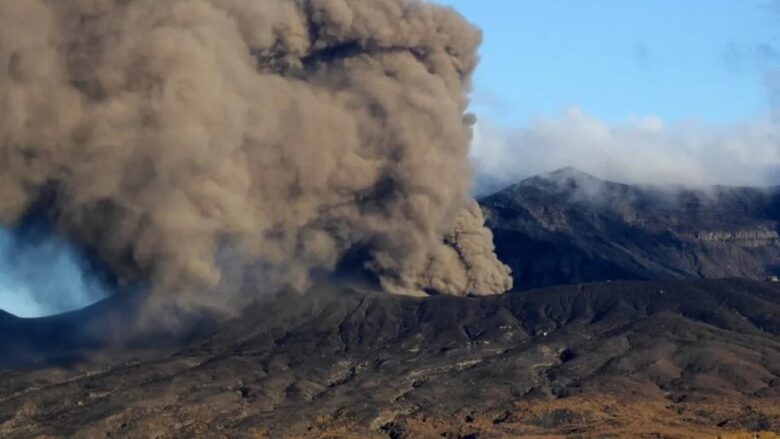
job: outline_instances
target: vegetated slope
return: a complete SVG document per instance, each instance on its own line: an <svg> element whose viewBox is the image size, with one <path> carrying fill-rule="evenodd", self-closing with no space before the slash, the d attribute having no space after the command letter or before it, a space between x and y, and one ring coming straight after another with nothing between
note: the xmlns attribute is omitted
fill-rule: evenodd
<svg viewBox="0 0 780 439"><path fill-rule="evenodd" d="M490 227L493 231L499 257L513 269L516 289L527 289L578 282L635 279L721 278L738 277L762 279L780 272L780 190L773 188L712 187L705 190L628 185L600 180L572 168L567 168L552 173L531 178L481 200Z"/></svg>
<svg viewBox="0 0 780 439"><path fill-rule="evenodd" d="M708 437L757 431L780 431L780 287L770 283L741 280L714 281L622 282L569 286L494 297L472 298L435 297L422 299L321 288L307 295L282 295L255 306L208 337L177 352L138 362L22 372L0 372L0 437L61 436L108 437L506 437L577 434L581 436Z"/></svg>

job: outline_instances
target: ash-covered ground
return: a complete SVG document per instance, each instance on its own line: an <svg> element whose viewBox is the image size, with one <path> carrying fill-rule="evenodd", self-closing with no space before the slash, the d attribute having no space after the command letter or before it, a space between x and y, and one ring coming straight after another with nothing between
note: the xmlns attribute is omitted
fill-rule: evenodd
<svg viewBox="0 0 780 439"><path fill-rule="evenodd" d="M436 297L421 299L328 288L270 298L247 310L241 317L211 328L209 335L155 350L136 345L139 360L130 361L104 347L103 355L70 366L0 372L0 435L7 437L455 437L487 438L569 435L584 437L714 437L740 433L780 431L780 287L771 283L740 280L660 282L622 282L576 285L482 298ZM47 326L47 321L20 321L4 316L2 350L11 338L33 350L45 338L26 340L28 325ZM69 335L65 320L84 321L78 313L49 320L61 338Z"/></svg>

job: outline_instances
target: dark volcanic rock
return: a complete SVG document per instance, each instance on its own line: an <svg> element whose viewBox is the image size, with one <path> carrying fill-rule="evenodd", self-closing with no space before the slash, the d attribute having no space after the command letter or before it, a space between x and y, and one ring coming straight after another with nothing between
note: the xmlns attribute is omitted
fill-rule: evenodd
<svg viewBox="0 0 780 439"><path fill-rule="evenodd" d="M513 269L516 289L527 289L560 284L625 279L662 279L743 277L761 279L780 273L780 190L730 187L714 187L704 190L635 186L603 181L571 168L531 178L480 201L493 231L499 257Z"/></svg>
<svg viewBox="0 0 780 439"><path fill-rule="evenodd" d="M23 372L0 372L0 437L60 436L113 437L518 437L537 434L577 434L586 437L607 432L618 438L641 433L669 437L714 437L716 433L753 429L780 430L780 286L762 282L724 280L689 282L620 282L563 287L484 298L437 297L422 299L321 289L306 295L281 295L250 308L243 316L220 326L212 335L173 354L165 353L141 361Z"/></svg>
<svg viewBox="0 0 780 439"><path fill-rule="evenodd" d="M146 296L142 294L118 294L81 310L43 318L25 319L0 311L0 368L28 369L84 363L99 355L106 355L115 360L122 356L136 357L143 351L148 351L155 355L167 350L174 350L191 341L201 339L215 330L216 321L206 316L190 316L178 318L176 328L146 328L140 319L143 302Z"/></svg>

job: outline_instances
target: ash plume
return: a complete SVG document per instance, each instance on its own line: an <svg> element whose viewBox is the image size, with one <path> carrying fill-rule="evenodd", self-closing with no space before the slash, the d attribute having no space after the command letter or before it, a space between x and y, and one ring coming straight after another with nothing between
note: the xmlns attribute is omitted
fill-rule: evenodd
<svg viewBox="0 0 780 439"><path fill-rule="evenodd" d="M481 34L452 9L409 0L2 0L0 14L0 225L12 225L44 198L60 232L86 243L126 281L147 281L156 295L169 294L182 305L221 306L241 298L245 286L306 288L312 270L333 270L346 253L360 248L368 255L365 265L388 291L403 293L491 294L511 289L510 270L495 257L491 236L469 195L471 185L468 156L472 119L463 112Z"/></svg>

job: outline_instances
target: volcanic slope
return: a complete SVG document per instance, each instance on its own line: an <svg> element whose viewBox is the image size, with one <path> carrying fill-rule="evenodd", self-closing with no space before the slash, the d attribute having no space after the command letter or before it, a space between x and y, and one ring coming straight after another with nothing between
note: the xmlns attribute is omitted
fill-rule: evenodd
<svg viewBox="0 0 780 439"><path fill-rule="evenodd" d="M713 187L702 189L669 188L623 184L601 180L572 168L530 178L480 201L494 235L499 257L512 268L516 288L527 289L570 283L616 280L704 279L738 277L763 279L780 273L780 188Z"/></svg>
<svg viewBox="0 0 780 439"><path fill-rule="evenodd" d="M705 281L626 282L574 285L493 297L471 298L435 297L423 299L322 288L307 295L281 295L249 308L244 315L218 327L211 335L172 354L161 353L155 358L117 364L88 363L62 368L0 372L0 436L5 438L42 437L409 437L490 438L576 435L582 437L753 437L754 432L765 438L780 432L780 288L776 284L743 280L709 280Z"/></svg>

